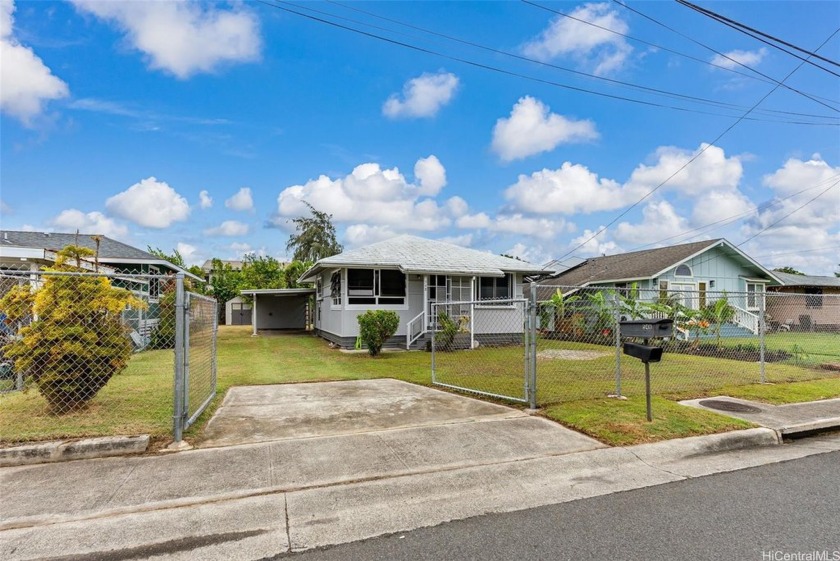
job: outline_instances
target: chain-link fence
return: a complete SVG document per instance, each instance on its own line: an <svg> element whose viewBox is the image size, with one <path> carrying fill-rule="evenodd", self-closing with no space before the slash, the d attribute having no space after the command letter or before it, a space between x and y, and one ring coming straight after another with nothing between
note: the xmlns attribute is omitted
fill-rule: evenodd
<svg viewBox="0 0 840 561"><path fill-rule="evenodd" d="M652 393L679 396L702 395L712 392L724 392L727 386L769 382L788 382L840 376L840 295L812 289L807 294L765 291L729 292L674 286L661 290L647 290L634 287L561 287L546 284L529 286L530 302L509 301L504 304L482 301L457 303L450 314L447 303L434 306L448 315L435 325L433 362L434 382L468 391L540 405L612 395L644 395L644 363L623 353L623 343L646 341L622 335L621 321L672 319L673 331L668 337L651 339L647 344L663 348L663 358L651 366ZM511 338L511 325L521 326ZM455 339L447 334L455 329Z"/></svg>
<svg viewBox="0 0 840 561"><path fill-rule="evenodd" d="M83 260L67 260L49 270L33 270L4 266L0 271L0 445L11 445L23 442L106 435L149 433L160 436L173 431L177 437L192 422L215 394L216 301L184 292L184 275L146 274L120 271ZM173 395L173 379L177 389L179 376L185 393ZM181 416L176 415L179 400L186 405ZM193 368L185 368L188 356Z"/></svg>

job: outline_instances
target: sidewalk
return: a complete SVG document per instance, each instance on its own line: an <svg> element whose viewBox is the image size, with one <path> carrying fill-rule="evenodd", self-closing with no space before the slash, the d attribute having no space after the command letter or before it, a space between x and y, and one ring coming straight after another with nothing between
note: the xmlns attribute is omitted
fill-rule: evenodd
<svg viewBox="0 0 840 561"><path fill-rule="evenodd" d="M457 440L458 425L448 426L449 433L438 435L438 442L452 441L451 454L440 451L447 447L428 442L430 451L399 450L400 434L383 435L392 441L383 445L382 434L353 435L336 451L330 437L197 450L162 456L102 459L0 469L0 557L7 559L108 559L119 550L118 558L213 559L258 559L287 552L346 542L494 512L519 510L840 450L840 434L834 433L781 445L775 432L764 428L623 448L572 447L560 450L548 443L541 449L520 442L536 440L488 435L486 442L498 442L490 464L483 460L476 447ZM526 421L549 422L534 418L523 418L519 430L532 431L538 426ZM494 421L485 421L481 428L493 432Z"/></svg>

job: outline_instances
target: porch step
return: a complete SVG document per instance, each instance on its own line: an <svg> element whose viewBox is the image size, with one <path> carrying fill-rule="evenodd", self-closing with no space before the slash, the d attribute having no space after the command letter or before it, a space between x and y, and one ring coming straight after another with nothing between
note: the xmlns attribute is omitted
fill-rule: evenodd
<svg viewBox="0 0 840 561"><path fill-rule="evenodd" d="M425 350L427 344L431 339L431 333L427 332L422 335L415 341L410 345L409 350Z"/></svg>

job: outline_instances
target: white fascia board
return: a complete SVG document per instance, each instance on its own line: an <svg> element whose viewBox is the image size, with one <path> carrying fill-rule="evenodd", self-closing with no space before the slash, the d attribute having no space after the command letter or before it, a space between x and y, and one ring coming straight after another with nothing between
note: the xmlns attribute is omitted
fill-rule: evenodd
<svg viewBox="0 0 840 561"><path fill-rule="evenodd" d="M44 249L33 248L13 247L0 246L0 257L36 259L46 259Z"/></svg>

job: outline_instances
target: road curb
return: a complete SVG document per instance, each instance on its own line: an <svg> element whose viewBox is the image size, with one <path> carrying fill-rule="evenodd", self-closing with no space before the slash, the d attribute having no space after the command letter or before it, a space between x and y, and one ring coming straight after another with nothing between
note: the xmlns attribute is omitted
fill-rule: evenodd
<svg viewBox="0 0 840 561"><path fill-rule="evenodd" d="M716 434L678 439L649 444L634 445L625 448L644 461L654 461L661 462L676 461L693 457L743 449L768 446L782 445L782 439L776 431L768 428L755 428Z"/></svg>
<svg viewBox="0 0 840 561"><path fill-rule="evenodd" d="M799 423L783 427L779 430L780 436L794 436L803 433L810 433L820 431L826 431L840 428L840 417L829 418L817 419L809 422Z"/></svg>
<svg viewBox="0 0 840 561"><path fill-rule="evenodd" d="M4 448L0 448L0 467L9 467L75 460L127 455L143 453L147 450L149 443L149 435L132 436L104 437L67 441L54 441Z"/></svg>

